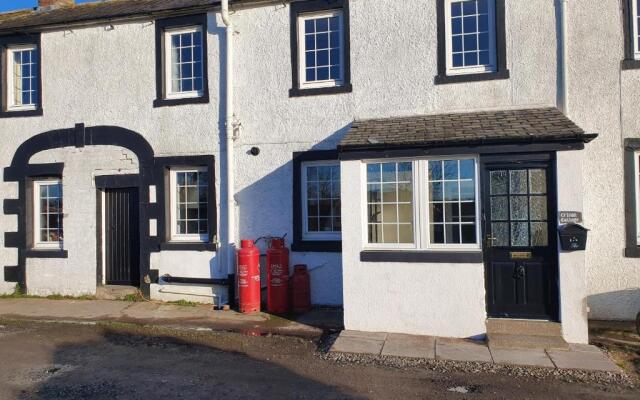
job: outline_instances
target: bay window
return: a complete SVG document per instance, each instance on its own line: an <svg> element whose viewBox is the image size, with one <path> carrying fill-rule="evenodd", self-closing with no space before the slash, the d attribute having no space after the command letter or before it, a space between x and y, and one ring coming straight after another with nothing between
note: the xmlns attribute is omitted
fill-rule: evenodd
<svg viewBox="0 0 640 400"><path fill-rule="evenodd" d="M474 157L452 157L440 159L405 161L370 162L366 164L366 217L367 229L366 246L373 248L435 249L476 249L480 248L479 237L477 178L477 163Z"/></svg>

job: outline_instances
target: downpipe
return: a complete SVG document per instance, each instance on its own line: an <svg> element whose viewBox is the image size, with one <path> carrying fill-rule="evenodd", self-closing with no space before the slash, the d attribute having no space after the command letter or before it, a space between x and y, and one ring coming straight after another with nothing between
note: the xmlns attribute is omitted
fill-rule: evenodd
<svg viewBox="0 0 640 400"><path fill-rule="evenodd" d="M226 197L227 210L226 229L226 240L223 246L226 258L227 270L228 275L235 275L235 206L235 186L234 171L235 167L234 146L234 130L233 121L234 117L233 68L233 26L229 12L229 0L221 0L221 14L222 20L226 28L225 35L226 46L225 69L226 74L225 91L225 106L226 110L225 123L226 165L225 169L227 186ZM235 282L229 282L229 303L235 303Z"/></svg>

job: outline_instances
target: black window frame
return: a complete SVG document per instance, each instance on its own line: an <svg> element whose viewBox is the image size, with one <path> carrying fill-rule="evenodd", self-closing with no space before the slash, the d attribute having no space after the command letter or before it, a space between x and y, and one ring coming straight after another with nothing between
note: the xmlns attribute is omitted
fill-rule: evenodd
<svg viewBox="0 0 640 400"><path fill-rule="evenodd" d="M640 179L640 175L637 174L636 167L636 161L637 153L640 152L640 139L634 138L627 138L624 142L624 181L625 203L625 246L624 255L628 258L640 258L640 244L637 238L637 201L640 194L636 192L636 180Z"/></svg>
<svg viewBox="0 0 640 400"><path fill-rule="evenodd" d="M337 150L309 150L311 151L297 152L293 153L293 234L292 251L301 252L327 252L338 253L342 251L342 240L314 240L304 239L303 234L303 215L302 192L302 171L303 163L314 161L336 161L339 165L339 156Z"/></svg>
<svg viewBox="0 0 640 400"><path fill-rule="evenodd" d="M434 79L435 85L494 80L502 80L510 78L510 73L507 67L506 34L505 0L495 0L495 9L496 67L496 72L488 72L454 75L447 75L447 54L446 43L447 25L445 7L446 3L445 0L437 0L437 30L438 74Z"/></svg>
<svg viewBox="0 0 640 400"><path fill-rule="evenodd" d="M185 16L155 20L155 47L156 89L156 98L153 103L153 108L168 106L176 106L190 104L205 104L210 103L208 71L208 25L207 14L197 14ZM170 99L166 98L165 83L165 61L164 52L165 46L164 42L165 32L170 29L194 27L195 26L200 26L202 31L203 95L198 97Z"/></svg>
<svg viewBox="0 0 640 400"><path fill-rule="evenodd" d="M310 1L296 1L291 3L290 8L290 35L292 78L292 87L289 92L289 97L296 97L348 93L352 92L350 61L350 29L349 6L349 0L314 0ZM298 17L302 14L332 10L342 10L343 18L343 33L344 43L343 56L344 80L342 85L332 87L310 88L302 88L300 83L299 68L299 54L298 31Z"/></svg>
<svg viewBox="0 0 640 400"><path fill-rule="evenodd" d="M623 21L624 47L624 53L625 57L621 62L621 70L640 69L640 60L635 59L633 31L633 10L631 2L632 0L622 0Z"/></svg>
<svg viewBox="0 0 640 400"><path fill-rule="evenodd" d="M163 220L158 219L157 234L160 241L159 250L184 251L213 251L217 250L217 218L216 195L215 178L216 174L215 167L215 160L214 156L206 156L187 156L165 157L157 157L155 161L157 174L162 177L162 186L157 187L156 201L159 212L164 218ZM171 241L171 224L173 224L173 220L171 216L171 210L170 191L174 189L170 185L170 175L172 168L181 168L184 167L203 167L207 169L208 177L208 199L207 203L208 211L208 241Z"/></svg>
<svg viewBox="0 0 640 400"><path fill-rule="evenodd" d="M42 62L41 37L41 33L27 33L25 34L13 35L0 37L0 47L1 55L0 72L1 76L0 83L0 118L27 117L43 116L42 95L43 90L42 83ZM38 50L38 95L36 108L32 110L9 110L8 101L8 88L7 75L9 66L9 62L7 54L9 48L20 45L35 45Z"/></svg>

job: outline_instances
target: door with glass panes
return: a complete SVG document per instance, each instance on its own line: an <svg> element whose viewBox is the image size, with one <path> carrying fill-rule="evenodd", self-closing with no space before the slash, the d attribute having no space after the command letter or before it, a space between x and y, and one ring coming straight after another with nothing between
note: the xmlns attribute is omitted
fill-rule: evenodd
<svg viewBox="0 0 640 400"><path fill-rule="evenodd" d="M486 276L488 316L497 318L558 319L557 293L557 252L555 219L556 211L556 197L554 173L551 160L535 161L528 160L520 162L483 162L483 241Z"/></svg>

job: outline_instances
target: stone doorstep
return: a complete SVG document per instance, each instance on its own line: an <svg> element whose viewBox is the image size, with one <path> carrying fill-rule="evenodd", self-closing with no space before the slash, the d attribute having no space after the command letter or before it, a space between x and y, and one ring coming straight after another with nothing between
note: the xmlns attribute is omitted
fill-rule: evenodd
<svg viewBox="0 0 640 400"><path fill-rule="evenodd" d="M441 338L389 333L374 333L355 331L342 331L331 348L329 352L363 354L431 359L465 362L481 362L547 368L570 369L620 373L622 371L610 359L595 346L576 344L570 344L568 350L553 350L522 348L489 348L486 344L469 340L449 338Z"/></svg>
<svg viewBox="0 0 640 400"><path fill-rule="evenodd" d="M502 364L537 367L554 368L554 365L544 349L514 349L494 348L490 348L491 354L495 363Z"/></svg>

